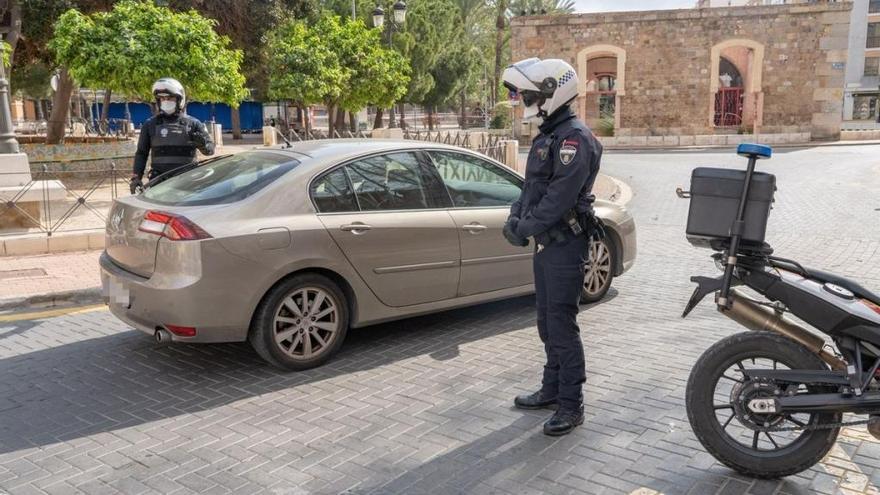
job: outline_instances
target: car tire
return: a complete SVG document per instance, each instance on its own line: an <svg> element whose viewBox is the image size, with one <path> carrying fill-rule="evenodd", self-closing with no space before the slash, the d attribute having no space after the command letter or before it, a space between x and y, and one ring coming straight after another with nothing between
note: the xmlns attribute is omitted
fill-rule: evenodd
<svg viewBox="0 0 880 495"><path fill-rule="evenodd" d="M603 239L591 241L588 254L589 258L585 268L585 275L581 298L581 302L585 304L594 303L603 299L612 285L616 263L616 249L607 235Z"/></svg>
<svg viewBox="0 0 880 495"><path fill-rule="evenodd" d="M257 353L265 360L274 366L284 370L301 371L319 366L329 361L342 345L348 329L349 317L348 305L343 292L331 279L318 274L309 273L294 276L283 281L268 291L255 312L249 333L248 340Z"/></svg>

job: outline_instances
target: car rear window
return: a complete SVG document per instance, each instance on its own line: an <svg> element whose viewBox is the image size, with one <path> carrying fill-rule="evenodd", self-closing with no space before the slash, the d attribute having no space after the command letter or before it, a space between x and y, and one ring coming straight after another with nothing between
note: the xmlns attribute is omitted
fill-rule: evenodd
<svg viewBox="0 0 880 495"><path fill-rule="evenodd" d="M287 154L267 151L248 151L215 160L157 184L144 192L142 198L158 204L181 206L230 203L241 200L255 193L298 165L299 161Z"/></svg>

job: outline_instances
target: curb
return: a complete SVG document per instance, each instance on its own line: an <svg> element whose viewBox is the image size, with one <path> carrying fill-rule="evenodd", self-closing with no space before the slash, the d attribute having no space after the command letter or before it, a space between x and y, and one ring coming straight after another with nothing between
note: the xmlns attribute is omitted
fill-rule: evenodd
<svg viewBox="0 0 880 495"><path fill-rule="evenodd" d="M24 234L5 237L0 237L0 260L4 256L24 256L95 250L103 249L105 245L105 233L104 228L67 233L59 233L50 236L43 232L31 234Z"/></svg>
<svg viewBox="0 0 880 495"><path fill-rule="evenodd" d="M52 293L20 297L6 298L0 299L0 312L10 312L15 310L26 309L36 307L49 307L93 304L103 302L102 288L98 287L93 287L84 289L77 289Z"/></svg>

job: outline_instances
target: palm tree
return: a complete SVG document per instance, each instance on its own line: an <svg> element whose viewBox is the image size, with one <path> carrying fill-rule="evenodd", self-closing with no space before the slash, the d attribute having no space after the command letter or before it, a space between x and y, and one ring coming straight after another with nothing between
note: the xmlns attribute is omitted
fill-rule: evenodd
<svg viewBox="0 0 880 495"><path fill-rule="evenodd" d="M511 0L509 7L510 15L514 16L523 15L550 15L569 14L574 12L575 8L575 4L574 0Z"/></svg>

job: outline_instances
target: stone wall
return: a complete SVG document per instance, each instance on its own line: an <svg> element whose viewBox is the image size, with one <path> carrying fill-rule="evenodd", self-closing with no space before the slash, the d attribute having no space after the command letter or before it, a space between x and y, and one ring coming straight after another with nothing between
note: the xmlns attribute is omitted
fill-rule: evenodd
<svg viewBox="0 0 880 495"><path fill-rule="evenodd" d="M845 64L847 57L850 2L825 4L768 6L525 17L513 18L511 43L514 60L530 57L561 58L572 64L583 78L584 61L597 45L625 50L625 78L618 74L617 136L701 135L732 132L729 128L717 129L713 121L718 62L721 52L733 46L747 46L752 53L753 66L749 71L745 97L761 133L811 133L812 139L835 139L839 137L842 111Z"/></svg>

